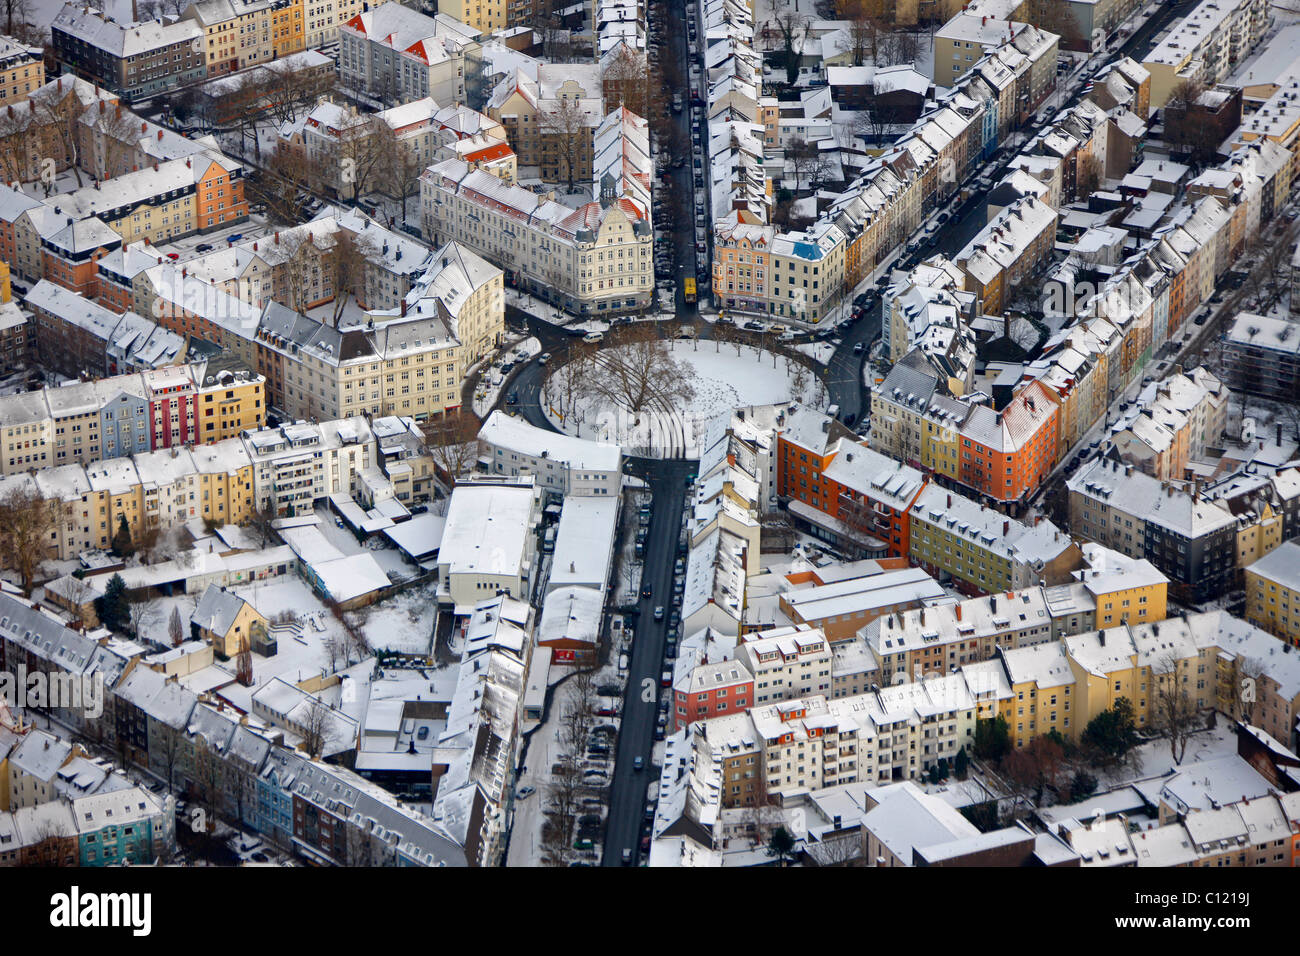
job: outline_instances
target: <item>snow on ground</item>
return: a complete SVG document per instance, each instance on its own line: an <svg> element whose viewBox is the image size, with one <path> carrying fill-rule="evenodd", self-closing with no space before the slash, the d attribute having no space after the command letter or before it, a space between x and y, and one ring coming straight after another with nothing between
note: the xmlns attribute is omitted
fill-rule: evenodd
<svg viewBox="0 0 1300 956"><path fill-rule="evenodd" d="M358 621L372 648L376 650L389 650L406 654L432 656L437 604L435 594L436 586L432 581L399 593L376 604L351 613Z"/></svg>
<svg viewBox="0 0 1300 956"><path fill-rule="evenodd" d="M1189 742L1181 766L1175 766L1167 738L1161 737L1145 743L1138 748L1138 755L1133 767L1125 767L1112 772L1097 772L1100 791L1126 786L1136 781L1168 775L1174 769L1184 769L1193 764L1236 754L1238 744L1235 732L1230 722L1220 716L1215 728L1195 734Z"/></svg>
<svg viewBox="0 0 1300 956"><path fill-rule="evenodd" d="M709 423L721 413L740 407L813 399L821 383L796 362L746 345L726 345L686 340L677 340L667 344L672 357L682 363L684 373L694 387L694 396L679 407L676 401L643 410L639 416L628 413L612 402L592 400L567 420L554 408L561 403L548 397L545 410L552 421L566 433L589 439L618 443L629 453L689 457L699 453L698 443ZM803 389L795 389L800 372L804 378ZM547 382L548 389L555 387L557 375Z"/></svg>
<svg viewBox="0 0 1300 956"><path fill-rule="evenodd" d="M794 345L794 349L801 353L809 356L822 365L828 364L835 351L835 345L827 342L811 342Z"/></svg>

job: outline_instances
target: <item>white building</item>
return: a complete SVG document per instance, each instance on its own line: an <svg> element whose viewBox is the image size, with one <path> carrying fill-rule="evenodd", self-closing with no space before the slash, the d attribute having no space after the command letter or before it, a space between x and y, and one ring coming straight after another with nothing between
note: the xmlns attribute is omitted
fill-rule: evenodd
<svg viewBox="0 0 1300 956"><path fill-rule="evenodd" d="M619 446L567 436L536 427L517 417L495 409L483 424L478 436L481 449L481 458L490 474L516 476L526 472L534 476L538 485L547 492L563 496L606 496L616 500L622 488L621 452Z"/></svg>
<svg viewBox="0 0 1300 956"><path fill-rule="evenodd" d="M455 487L450 499L438 558L439 600L455 605L457 613L502 592L522 601L530 598L535 565L536 531L541 511L541 489L529 478L461 482Z"/></svg>

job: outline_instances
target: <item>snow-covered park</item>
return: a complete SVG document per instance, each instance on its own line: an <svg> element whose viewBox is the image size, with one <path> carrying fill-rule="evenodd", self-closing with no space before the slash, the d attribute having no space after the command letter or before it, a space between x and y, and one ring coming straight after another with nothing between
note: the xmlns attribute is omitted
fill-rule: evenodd
<svg viewBox="0 0 1300 956"><path fill-rule="evenodd" d="M819 378L798 362L747 345L678 339L664 344L679 370L674 374L692 385L693 394L688 398L672 397L670 388L664 388L665 398L653 395L642 409L631 410L602 395L585 395L581 401L563 401L567 368L557 369L545 385L546 414L559 429L574 436L620 444L629 453L666 457L690 457L700 454L699 442L707 433L708 425L721 414L743 407L796 401L820 407L827 401L825 386ZM603 361L619 362L620 347L600 351ZM584 369L581 375L605 374ZM572 412L565 414L566 403Z"/></svg>

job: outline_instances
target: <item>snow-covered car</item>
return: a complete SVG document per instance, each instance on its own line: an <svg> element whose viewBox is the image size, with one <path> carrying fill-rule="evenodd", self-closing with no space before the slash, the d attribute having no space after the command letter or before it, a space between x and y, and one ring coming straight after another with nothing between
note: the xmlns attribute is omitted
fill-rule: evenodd
<svg viewBox="0 0 1300 956"><path fill-rule="evenodd" d="M516 795L518 799L525 799L537 791L531 786L526 786L519 788Z"/></svg>

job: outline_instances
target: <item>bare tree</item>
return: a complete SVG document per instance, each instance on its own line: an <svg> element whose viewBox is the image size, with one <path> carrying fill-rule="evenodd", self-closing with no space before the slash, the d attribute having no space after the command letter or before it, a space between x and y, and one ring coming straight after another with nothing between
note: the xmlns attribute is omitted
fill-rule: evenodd
<svg viewBox="0 0 1300 956"><path fill-rule="evenodd" d="M588 115L577 100L561 99L553 106L539 113L537 117L538 130L542 139L541 143L544 163L550 169L545 169L543 175L549 178L563 179L567 184L568 191L572 193L583 168L582 160L591 148L591 123Z"/></svg>
<svg viewBox="0 0 1300 956"><path fill-rule="evenodd" d="M795 175L795 191L799 192L802 188L801 183L804 178L810 176L819 151L816 143L809 143L801 138L794 138L785 149L785 157L793 168Z"/></svg>
<svg viewBox="0 0 1300 956"><path fill-rule="evenodd" d="M1171 753L1176 765L1180 765L1192 734L1199 728L1198 710L1187 688L1187 665L1182 663L1171 653L1166 653L1158 663L1162 673L1156 674L1156 667L1151 668L1154 685L1154 706L1151 726L1168 738Z"/></svg>
<svg viewBox="0 0 1300 956"><path fill-rule="evenodd" d="M45 867L60 867L76 865L76 861L68 851L73 842L72 836L64 823L46 817L37 824L36 831L27 849L26 860L27 865Z"/></svg>
<svg viewBox="0 0 1300 956"><path fill-rule="evenodd" d="M468 410L456 409L428 419L423 423L422 432L425 445L433 460L435 469L440 473L449 486L454 486L471 468L478 456L477 436L480 424L477 418Z"/></svg>
<svg viewBox="0 0 1300 956"><path fill-rule="evenodd" d="M260 546L264 548L271 542L278 540L278 536L274 528L273 524L279 517L275 506L271 498L267 497L263 501L261 506L250 511L246 524L255 533L259 536Z"/></svg>
<svg viewBox="0 0 1300 956"><path fill-rule="evenodd" d="M156 736L150 743L150 753L156 756L166 772L167 786L169 791L173 789L175 768L182 755L182 739L180 733L166 724L159 724L159 730Z"/></svg>
<svg viewBox="0 0 1300 956"><path fill-rule="evenodd" d="M865 831L834 836L817 843L809 842L805 847L805 855L821 866L830 867L865 867L864 837Z"/></svg>
<svg viewBox="0 0 1300 956"><path fill-rule="evenodd" d="M81 172L77 132L78 121L82 112L79 98L74 91L70 90L60 99L51 94L38 98L29 99L35 120L49 129L55 136L73 173L79 188L85 185Z"/></svg>
<svg viewBox="0 0 1300 956"><path fill-rule="evenodd" d="M41 561L51 554L51 541L55 534L62 508L54 499L45 499L31 483L14 487L0 499L0 555L6 567L12 568L18 572L24 593L30 593L35 572Z"/></svg>
<svg viewBox="0 0 1300 956"><path fill-rule="evenodd" d="M1101 161L1095 155L1088 153L1078 159L1076 169L1076 184L1075 195L1076 199L1086 198L1099 187L1103 172Z"/></svg>
<svg viewBox="0 0 1300 956"><path fill-rule="evenodd" d="M654 323L640 322L626 325L606 338L608 347L596 354L596 365L589 384L594 396L610 401L636 416L649 407L664 407L688 402L694 396L694 389L689 376L669 350L667 342L659 338Z"/></svg>
<svg viewBox="0 0 1300 956"><path fill-rule="evenodd" d="M333 718L330 707L318 698L313 698L304 717L302 728L302 746L313 760L320 758L325 748L333 738Z"/></svg>
<svg viewBox="0 0 1300 956"><path fill-rule="evenodd" d="M780 41L788 85L792 86L797 82L800 60L803 53L803 46L809 34L810 22L807 17L793 9L786 9L771 21Z"/></svg>
<svg viewBox="0 0 1300 956"><path fill-rule="evenodd" d="M848 22L848 30L854 65L863 65L865 61L876 64L879 53L879 38L884 26L874 11L870 0L848 0L844 4L844 17Z"/></svg>
<svg viewBox="0 0 1300 956"><path fill-rule="evenodd" d="M373 251L373 241L344 229L337 229L334 234L332 246L322 261L334 298L334 306L332 314L332 323L336 328L350 298L364 292L368 260Z"/></svg>
<svg viewBox="0 0 1300 956"><path fill-rule="evenodd" d="M566 852L571 846L581 794L580 773L576 760L565 754L553 768L544 789L546 800L546 820L543 827L542 846L544 860L551 866L561 866Z"/></svg>
<svg viewBox="0 0 1300 956"><path fill-rule="evenodd" d="M178 606L174 606L169 620L168 631L171 642L173 647L179 646L184 640L184 630Z"/></svg>
<svg viewBox="0 0 1300 956"><path fill-rule="evenodd" d="M645 55L623 46L603 74L602 81L606 94L606 110L611 109L615 104L625 107L643 117L650 118L652 107L651 97L652 81Z"/></svg>
<svg viewBox="0 0 1300 956"><path fill-rule="evenodd" d="M129 620L132 633L137 639L147 639L146 631L151 631L161 619L162 611L159 602L149 593L147 588L142 588L130 593L128 600Z"/></svg>
<svg viewBox="0 0 1300 956"><path fill-rule="evenodd" d="M322 639L321 645L328 661L329 673L336 673L339 668L339 664L345 657L346 649L344 640L335 634L329 634Z"/></svg>
<svg viewBox="0 0 1300 956"><path fill-rule="evenodd" d="M329 181L335 183L337 195L345 199L355 199L366 195L373 189L374 181L384 162L384 156L392 147L394 136L392 129L381 118L357 116L338 132L336 148L338 170L336 179L332 176Z"/></svg>
<svg viewBox="0 0 1300 956"><path fill-rule="evenodd" d="M250 202L264 204L268 218L273 225L294 225L308 218L305 207L311 192L321 189L324 179L324 172L305 150L280 140L265 158L261 168L245 179L245 190Z"/></svg>

